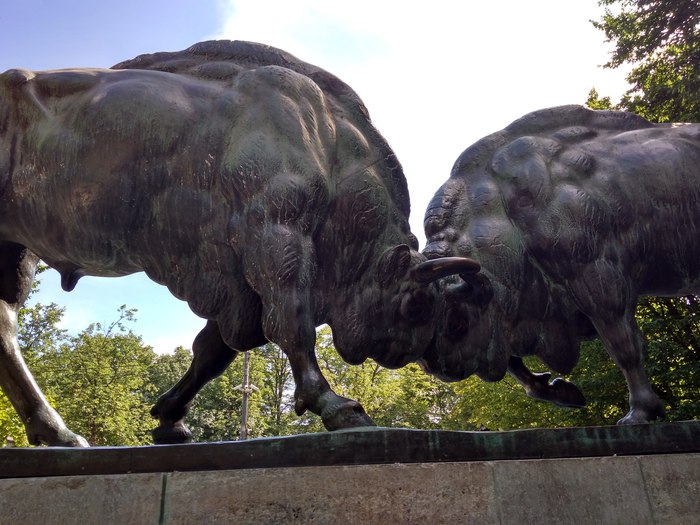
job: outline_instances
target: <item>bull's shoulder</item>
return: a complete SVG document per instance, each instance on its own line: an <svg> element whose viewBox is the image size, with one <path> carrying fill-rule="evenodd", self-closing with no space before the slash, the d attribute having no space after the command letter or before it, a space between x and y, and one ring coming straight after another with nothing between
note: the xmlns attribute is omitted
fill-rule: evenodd
<svg viewBox="0 0 700 525"><path fill-rule="evenodd" d="M592 110L580 105L568 105L542 109L529 113L518 119L504 129L514 136L549 133L550 134L563 129L573 129L580 127L602 130L609 130L622 131L626 130L653 127L654 125L645 119L633 113L621 111L603 110Z"/></svg>
<svg viewBox="0 0 700 525"><path fill-rule="evenodd" d="M557 146L553 148L553 144L572 145L599 137L608 137L634 130L653 129L657 126L637 115L628 112L591 110L579 105L570 105L543 109L526 114L503 129L485 137L467 148L456 161L452 171L452 177L470 178L475 172L480 177L480 170L489 165L505 148L511 154L515 153L519 156L525 155L536 149L542 151L548 150L555 153L564 149Z"/></svg>

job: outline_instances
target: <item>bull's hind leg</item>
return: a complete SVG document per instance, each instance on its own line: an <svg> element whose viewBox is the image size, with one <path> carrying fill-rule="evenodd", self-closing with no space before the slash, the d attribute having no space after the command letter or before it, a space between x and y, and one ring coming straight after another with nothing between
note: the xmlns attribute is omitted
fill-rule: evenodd
<svg viewBox="0 0 700 525"><path fill-rule="evenodd" d="M43 444L55 446L88 446L87 440L69 430L59 415L48 403L28 369L20 352L17 337L17 326L19 309L26 299L30 291L38 260L34 254L22 246L9 243L0 243L0 386L14 407L25 426L29 442L36 445Z"/></svg>
<svg viewBox="0 0 700 525"><path fill-rule="evenodd" d="M190 403L203 386L223 373L235 358L238 352L230 348L222 339L218 325L215 321L208 321L204 329L198 334L193 343L193 359L189 368L182 378L168 391L158 399L151 411L151 415L159 419L159 426L152 432L155 444L173 443L182 443L191 441L192 435L183 420L189 409Z"/></svg>
<svg viewBox="0 0 700 525"><path fill-rule="evenodd" d="M579 408L586 406L586 400L583 394L578 387L574 384L561 378L556 378L550 383L551 373L547 372L543 373L534 373L528 369L521 358L513 356L509 359L508 368L508 373L512 375L523 387L528 396L538 400L550 402L558 406Z"/></svg>

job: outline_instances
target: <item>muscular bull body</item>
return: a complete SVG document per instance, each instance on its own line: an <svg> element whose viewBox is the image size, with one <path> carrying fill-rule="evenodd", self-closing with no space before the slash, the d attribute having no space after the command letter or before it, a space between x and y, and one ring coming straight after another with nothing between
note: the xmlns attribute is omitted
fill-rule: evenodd
<svg viewBox="0 0 700 525"><path fill-rule="evenodd" d="M190 435L182 420L194 395L206 382L222 373L239 352L273 341L287 353L296 383L295 408L299 415L308 409L321 416L327 429L373 424L357 402L336 396L321 374L314 353L315 327L325 322L332 326L337 349L348 362L358 363L369 357L391 367L418 360L433 337L437 287L431 281L452 272L474 272L479 268L471 261L426 262L408 225L409 201L403 170L388 145L372 125L359 97L338 78L278 50L258 44L222 41L200 43L182 52L145 55L107 70L9 71L0 76L0 385L14 404L34 443L81 445L85 441L68 430L43 397L21 359L16 340L16 314L30 288L38 257L60 272L64 289L71 290L82 275L117 276L143 271L209 321L193 343L193 364L182 380L159 400L151 413L160 419L156 442L183 441Z"/></svg>
<svg viewBox="0 0 700 525"><path fill-rule="evenodd" d="M643 338L633 318L637 301L641 295L678 296L700 293L700 125L654 125L635 115L617 112L594 112L575 105L534 112L469 147L458 159L448 180L433 198L425 217L427 257L468 256L478 260L493 292L463 301L465 284L449 286L446 321L429 353L428 366L447 379L460 379L474 372L486 380L498 380L509 370L533 396L570 406L586 403L576 387L561 380L547 384L548 375L532 375L519 358L533 354L559 373L569 373L579 358L579 341L597 335L628 381L630 411L619 423L647 422L663 414L663 407L642 370Z"/></svg>

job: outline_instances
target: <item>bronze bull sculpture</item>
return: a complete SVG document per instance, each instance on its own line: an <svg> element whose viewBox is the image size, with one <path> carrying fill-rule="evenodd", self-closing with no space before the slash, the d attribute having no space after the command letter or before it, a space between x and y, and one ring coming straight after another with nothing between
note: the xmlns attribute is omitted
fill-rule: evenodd
<svg viewBox="0 0 700 525"><path fill-rule="evenodd" d="M648 422L665 413L642 368L643 339L634 318L638 296L681 296L700 293L700 124L653 124L633 114L618 112L595 112L579 106L566 106L530 113L501 131L488 136L466 149L456 162L450 177L432 199L425 217L427 243L424 253L430 258L458 256L472 257L482 265L482 273L468 279L488 282L475 293L467 283L445 284L447 310L427 355L427 368L446 380L459 380L473 373L488 381L500 380L508 370L532 396L562 405L582 406L584 398L575 385L559 379L549 384L549 374L532 375L520 358L533 354L558 373L569 373L578 361L580 341L597 335L625 377L629 388L629 411L620 424Z"/></svg>
<svg viewBox="0 0 700 525"><path fill-rule="evenodd" d="M70 431L46 401L21 358L16 337L17 311L28 294L39 257L60 272L64 290L71 291L82 275L119 276L142 271L183 300L208 323L193 343L194 360L185 376L155 404L152 413L161 423L154 433L156 442L181 442L191 437L183 421L189 403L205 383L222 373L238 353L273 341L287 354L296 384L295 408L298 415L309 409L320 416L328 430L373 424L358 402L335 395L320 371L314 354L315 327L326 322L332 327L337 351L351 364L370 358L393 368L420 359L435 335L434 313L444 311L435 281L445 275L478 273L478 264L462 257L427 262L408 226L409 200L404 171L390 148L373 126L359 96L341 80L280 50L250 42L202 42L184 51L141 56L108 70L10 71L0 74L0 384L25 424L31 442L55 445L85 445L84 440Z"/></svg>

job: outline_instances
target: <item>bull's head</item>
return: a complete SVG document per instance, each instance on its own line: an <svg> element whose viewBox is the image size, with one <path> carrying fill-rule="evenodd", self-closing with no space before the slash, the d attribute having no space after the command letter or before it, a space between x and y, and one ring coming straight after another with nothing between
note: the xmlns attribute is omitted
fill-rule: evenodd
<svg viewBox="0 0 700 525"><path fill-rule="evenodd" d="M491 362L490 352L494 348L493 343L494 323L499 317L494 314L493 291L491 283L487 276L482 273L472 274L461 273L459 277L442 279L438 285L443 298L442 310L436 313L436 327L435 336L419 362L425 371L447 381L461 380L474 373L481 375L487 370ZM486 371L485 376L490 376Z"/></svg>
<svg viewBox="0 0 700 525"><path fill-rule="evenodd" d="M374 277L369 285L351 295L350 302L343 305L343 320L336 319L333 326L337 349L346 361L357 365L369 356L382 365L391 368L397 368L421 359L435 334L437 314L445 311L444 298L437 285L439 280L450 275L464 275L469 282L473 282L479 270L479 264L469 258L453 257L430 260L418 252L403 244L386 250L376 264ZM460 293L467 293L465 288ZM464 286L472 286L466 282Z"/></svg>

